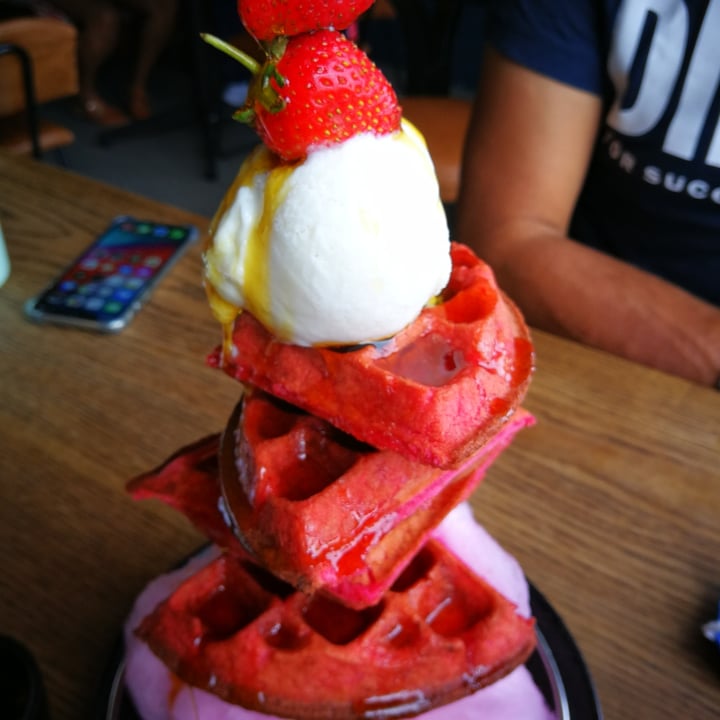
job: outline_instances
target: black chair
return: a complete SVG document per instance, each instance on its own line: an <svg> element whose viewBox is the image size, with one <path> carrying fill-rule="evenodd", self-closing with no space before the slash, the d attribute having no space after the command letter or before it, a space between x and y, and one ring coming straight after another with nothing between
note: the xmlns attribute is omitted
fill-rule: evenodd
<svg viewBox="0 0 720 720"><path fill-rule="evenodd" d="M389 0L397 12L398 21L402 27L405 46L406 68L406 81L404 91L400 99L404 114L424 135L437 173L442 201L450 208L456 201L459 189L463 149L472 111L472 101L468 98L451 96L456 44L463 13L471 3L485 8L490 0ZM482 28L472 29L478 33L478 69L483 41Z"/></svg>
<svg viewBox="0 0 720 720"><path fill-rule="evenodd" d="M24 17L0 22L0 147L12 154L25 154L40 159L45 151L58 150L71 144L76 139L71 130L41 117L40 107L43 103L78 94L78 78L76 58L77 31L74 27L61 21L47 18Z"/></svg>

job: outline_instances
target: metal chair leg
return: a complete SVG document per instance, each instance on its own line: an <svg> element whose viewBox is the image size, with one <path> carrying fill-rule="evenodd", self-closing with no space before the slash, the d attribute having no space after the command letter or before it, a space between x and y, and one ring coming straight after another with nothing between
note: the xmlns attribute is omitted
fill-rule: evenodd
<svg viewBox="0 0 720 720"><path fill-rule="evenodd" d="M7 55L15 55L20 62L25 96L25 109L32 145L33 156L37 159L42 159L42 150L39 138L39 130L37 106L33 75L33 69L32 58L23 48L15 44L3 43L0 47L0 56Z"/></svg>

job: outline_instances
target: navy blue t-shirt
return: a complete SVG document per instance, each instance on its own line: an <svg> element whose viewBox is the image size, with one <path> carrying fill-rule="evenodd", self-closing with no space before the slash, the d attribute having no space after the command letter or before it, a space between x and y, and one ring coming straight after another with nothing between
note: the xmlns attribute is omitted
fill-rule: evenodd
<svg viewBox="0 0 720 720"><path fill-rule="evenodd" d="M604 124L599 135L589 173L572 221L571 236L653 272L720 306L720 0L498 0L489 30L491 44L513 61L555 79L601 96L605 105Z"/></svg>

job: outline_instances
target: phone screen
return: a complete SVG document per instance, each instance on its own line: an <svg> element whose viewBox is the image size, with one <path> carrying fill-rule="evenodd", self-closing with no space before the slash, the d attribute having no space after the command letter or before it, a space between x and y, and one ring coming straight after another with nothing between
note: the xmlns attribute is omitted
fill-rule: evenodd
<svg viewBox="0 0 720 720"><path fill-rule="evenodd" d="M130 218L117 218L105 232L36 299L32 301L28 309L29 314L37 319L66 321L72 324L96 326L100 329L112 330L121 328L140 305L143 296L187 245L198 235L194 226L176 226Z"/></svg>

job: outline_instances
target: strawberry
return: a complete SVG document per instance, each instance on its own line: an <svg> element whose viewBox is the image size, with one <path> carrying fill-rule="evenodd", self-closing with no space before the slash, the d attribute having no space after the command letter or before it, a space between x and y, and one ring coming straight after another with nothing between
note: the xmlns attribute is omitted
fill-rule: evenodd
<svg viewBox="0 0 720 720"><path fill-rule="evenodd" d="M238 0L238 12L246 28L258 41L265 42L270 41L277 36L293 36L315 30L326 29L345 30L356 20L373 4L375 0L308 0L301 2L290 0Z"/></svg>
<svg viewBox="0 0 720 720"><path fill-rule="evenodd" d="M252 124L268 148L288 162L304 159L310 149L337 144L361 133L390 134L400 128L401 110L394 91L388 80L361 49L340 32L329 30L320 30L273 43L267 62L261 66L242 52L211 36L203 36L211 44L236 58L255 74L245 106L235 113L235 119Z"/></svg>

